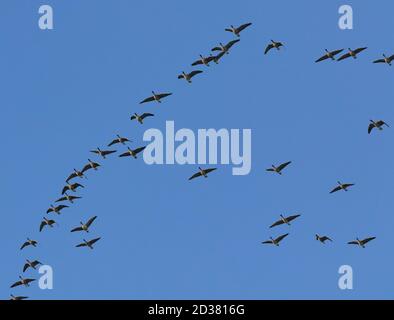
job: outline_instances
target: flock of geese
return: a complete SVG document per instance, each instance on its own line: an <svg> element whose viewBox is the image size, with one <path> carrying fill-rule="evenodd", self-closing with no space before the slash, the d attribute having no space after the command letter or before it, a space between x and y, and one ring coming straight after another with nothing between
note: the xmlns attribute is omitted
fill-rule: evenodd
<svg viewBox="0 0 394 320"><path fill-rule="evenodd" d="M86 178L87 171L97 171L102 166L98 163L89 159L87 163L80 171L74 168L72 173L67 178L59 199L55 200L55 203L64 202L71 204L82 197L76 195L78 190L85 187L74 180L77 178L81 179ZM225 44L221 43L210 50L213 52L219 52L215 56L211 53L207 56L199 55L199 59L192 63L191 66L201 65L209 67L211 62L218 64L222 58L230 53L230 49L236 44L240 42L241 32L253 24L247 23L237 27L232 26L224 30L232 33L237 38ZM119 154L119 158L130 157L137 159L138 154L142 152L145 148L144 146L132 149L127 145L133 142L125 137L118 135L106 146L109 148L117 145L121 145L127 148L124 152ZM140 105L151 102L162 103L162 100L172 95L172 93L157 93L152 90L152 95L141 101ZM97 216L92 216L85 223L81 221L79 226L72 229L70 233L81 232L89 233L93 223L97 218ZM280 215L281 218L268 227L273 228L282 225L288 225L302 215L296 213L295 215L287 216ZM344 49L330 51L325 48L325 54L314 62L318 63L327 59L336 60L336 56L343 52ZM339 57L336 61L341 61L351 57L354 59L363 51L368 47L362 47L354 50L349 48L348 52ZM368 129L368 135L375 129L381 130L389 125L382 120L371 120ZM204 168L199 167L197 172L192 175L189 180L201 177L207 178L209 174L218 168ZM104 160L118 150L102 150L99 146L94 150L89 151ZM46 213L60 215L70 206L63 204L55 206L51 204ZM36 279L19 276L19 280L12 284L11 288L22 286L29 287L31 282L37 281ZM265 170L282 176L282 171L291 164L291 160L277 166L273 165L269 168ZM154 114L146 112L141 114L135 113L130 117L131 121L136 120L140 125L144 124L144 120L149 117L154 117ZM201 70L194 70L188 73L183 71L178 77L178 79L183 79L190 83L192 82L192 78L204 71ZM43 263L37 260L29 260L27 259L22 269L24 274L30 269L34 270ZM267 240L262 242L262 244L271 244L277 246L290 234L286 233L275 237L271 237ZM85 247L93 249L95 245L102 237L96 237L89 240L83 239L76 247ZM39 227L39 232L42 232L46 227L51 228L56 224L56 220L43 217ZM263 54L267 54L275 48L278 52L284 45L282 42L271 40ZM340 191L349 191L347 190L355 184L349 183L342 183L338 181L338 185L329 192L334 193ZM348 242L348 244L357 245L364 248L367 243L376 238L374 237L369 237L364 239L358 239ZM35 240L28 238L19 249L23 250L29 247L36 247L39 243ZM383 55L383 59L374 60L373 63L384 63L390 65L394 59L394 55L389 56ZM333 239L325 235L321 236L316 234L315 239L323 244ZM29 298L25 296L15 296L11 294L11 300L23 300Z"/></svg>

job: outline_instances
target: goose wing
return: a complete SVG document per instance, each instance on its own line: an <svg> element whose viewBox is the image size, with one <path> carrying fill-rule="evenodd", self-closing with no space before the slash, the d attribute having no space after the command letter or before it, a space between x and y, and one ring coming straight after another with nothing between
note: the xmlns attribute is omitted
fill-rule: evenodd
<svg viewBox="0 0 394 320"><path fill-rule="evenodd" d="M376 124L379 126L383 126L384 125L388 127L390 126L382 120L379 120L379 122L378 120Z"/></svg>
<svg viewBox="0 0 394 320"><path fill-rule="evenodd" d="M161 93L163 94L159 94L157 95L158 99L161 99L169 96L173 94L171 93Z"/></svg>
<svg viewBox="0 0 394 320"><path fill-rule="evenodd" d="M72 179L76 178L78 176L75 172L71 174L70 174L68 178L67 177L66 182L68 182Z"/></svg>
<svg viewBox="0 0 394 320"><path fill-rule="evenodd" d="M352 55L349 53L347 53L343 55L336 61L341 61L350 57Z"/></svg>
<svg viewBox="0 0 394 320"><path fill-rule="evenodd" d="M269 228L272 228L276 226L281 225L285 222L281 221L283 220L279 220L277 221L270 226Z"/></svg>
<svg viewBox="0 0 394 320"><path fill-rule="evenodd" d="M235 43L236 43L240 41L240 39L235 39L237 40L233 40L227 43L225 47L228 51Z"/></svg>
<svg viewBox="0 0 394 320"><path fill-rule="evenodd" d="M394 55L393 55L388 58L389 62L393 61L394 59Z"/></svg>
<svg viewBox="0 0 394 320"><path fill-rule="evenodd" d="M274 49L274 45L273 44L269 44L266 48L264 54L267 54L273 47Z"/></svg>
<svg viewBox="0 0 394 320"><path fill-rule="evenodd" d="M246 28L250 26L251 25L253 24L251 23L246 23L240 26L236 29L237 33L239 33L245 29Z"/></svg>
<svg viewBox="0 0 394 320"><path fill-rule="evenodd" d="M354 53L357 54L367 49L367 47L361 47L363 48L358 48L354 50Z"/></svg>
<svg viewBox="0 0 394 320"><path fill-rule="evenodd" d="M223 51L221 47L217 46L217 47L212 48L211 51Z"/></svg>
<svg viewBox="0 0 394 320"><path fill-rule="evenodd" d="M120 154L119 157L124 157L131 156L130 152L128 150L127 152Z"/></svg>
<svg viewBox="0 0 394 320"><path fill-rule="evenodd" d="M94 221L97 217L98 216L95 216L91 218L87 221L86 226L89 227L90 227L90 226Z"/></svg>
<svg viewBox="0 0 394 320"><path fill-rule="evenodd" d="M145 119L147 117L152 117L155 115L151 113L144 113L141 115L141 119Z"/></svg>
<svg viewBox="0 0 394 320"><path fill-rule="evenodd" d="M116 150L104 150L106 151L102 151L101 154L105 156L116 152Z"/></svg>
<svg viewBox="0 0 394 320"><path fill-rule="evenodd" d="M346 188L353 186L355 185L353 184L349 183L351 184L343 184L343 187Z"/></svg>
<svg viewBox="0 0 394 320"><path fill-rule="evenodd" d="M213 171L217 170L217 168L208 168L210 169L206 169L204 170L205 174L207 174Z"/></svg>
<svg viewBox="0 0 394 320"><path fill-rule="evenodd" d="M69 186L67 185L68 186L64 186L62 190L62 195L63 195L69 190Z"/></svg>
<svg viewBox="0 0 394 320"><path fill-rule="evenodd" d="M330 193L334 193L342 189L341 186L339 186L335 187L332 191L331 189Z"/></svg>
<svg viewBox="0 0 394 320"><path fill-rule="evenodd" d="M385 63L386 62L385 59L380 59L373 61L373 63Z"/></svg>
<svg viewBox="0 0 394 320"><path fill-rule="evenodd" d="M375 125L371 123L370 125L369 123L368 130L368 134L370 134L374 128L375 126Z"/></svg>
<svg viewBox="0 0 394 320"><path fill-rule="evenodd" d="M344 49L338 49L340 50L335 50L330 52L332 56L333 55L334 56L342 52L343 52Z"/></svg>
<svg viewBox="0 0 394 320"><path fill-rule="evenodd" d="M9 287L12 288L22 285L22 281L18 281L16 282Z"/></svg>
<svg viewBox="0 0 394 320"><path fill-rule="evenodd" d="M60 202L68 200L67 199L67 197L62 197L58 199L54 202ZM71 200L71 197L70 198Z"/></svg>
<svg viewBox="0 0 394 320"><path fill-rule="evenodd" d="M286 217L286 220L289 222L301 216L302 215L299 214L295 215L291 215L293 216Z"/></svg>
<svg viewBox="0 0 394 320"><path fill-rule="evenodd" d="M72 228L71 232L78 232L83 230L82 227L77 227L73 229Z"/></svg>
<svg viewBox="0 0 394 320"><path fill-rule="evenodd" d="M120 142L119 141L118 139L115 139L109 143L108 146L109 147Z"/></svg>
<svg viewBox="0 0 394 320"><path fill-rule="evenodd" d="M321 236L321 239L323 242L328 240L329 241L333 242L332 241L332 239L327 236L323 236L322 238Z"/></svg>
<svg viewBox="0 0 394 320"><path fill-rule="evenodd" d="M348 242L348 244L358 245L359 243L356 241L352 241Z"/></svg>
<svg viewBox="0 0 394 320"><path fill-rule="evenodd" d="M364 245L369 242L377 238L375 237L370 237L368 238L367 238L361 241L362 244Z"/></svg>
<svg viewBox="0 0 394 320"><path fill-rule="evenodd" d="M315 63L317 63L325 60L329 58L329 57L326 53L325 55L316 60Z"/></svg>
<svg viewBox="0 0 394 320"><path fill-rule="evenodd" d="M217 63L218 63L220 59L224 56L225 53L224 52L220 52L220 53L213 57L213 60Z"/></svg>
<svg viewBox="0 0 394 320"><path fill-rule="evenodd" d="M87 242L91 245L92 245L101 239L101 237L93 239Z"/></svg>
<svg viewBox="0 0 394 320"><path fill-rule="evenodd" d="M189 77L191 78L198 74L202 73L204 71L198 70L194 70L196 71L193 71L189 73ZM210 57L213 58L215 57Z"/></svg>
<svg viewBox="0 0 394 320"><path fill-rule="evenodd" d="M198 172L196 173L189 178L189 180L191 180L201 176L202 175L201 172Z"/></svg>
<svg viewBox="0 0 394 320"><path fill-rule="evenodd" d="M54 211L54 209L53 208L49 208L46 212L47 214Z"/></svg>
<svg viewBox="0 0 394 320"><path fill-rule="evenodd" d="M66 205L60 205L55 208L59 211L65 208L66 208L70 207Z"/></svg>
<svg viewBox="0 0 394 320"><path fill-rule="evenodd" d="M134 154L137 154L143 151L146 147L145 146L143 147L138 148L134 150L133 149Z"/></svg>
<svg viewBox="0 0 394 320"><path fill-rule="evenodd" d="M198 65L203 64L202 59L200 59L196 61L191 64L193 66L194 66ZM220 51L220 48L219 49Z"/></svg>
<svg viewBox="0 0 394 320"><path fill-rule="evenodd" d="M88 245L84 243L79 243L81 244L76 245L76 247L84 247Z"/></svg>
<svg viewBox="0 0 394 320"><path fill-rule="evenodd" d="M20 248L20 250L21 250L30 245L31 244L27 241L25 242L24 242Z"/></svg>
<svg viewBox="0 0 394 320"><path fill-rule="evenodd" d="M41 262L37 260L36 260L31 263L33 267L35 267L41 264Z"/></svg>
<svg viewBox="0 0 394 320"><path fill-rule="evenodd" d="M282 164L277 167L277 170L280 172L281 171L290 164L291 164L291 161L289 161L287 162Z"/></svg>
<svg viewBox="0 0 394 320"><path fill-rule="evenodd" d="M25 271L31 266L27 263L26 263L23 268L23 272L27 272Z"/></svg>
<svg viewBox="0 0 394 320"><path fill-rule="evenodd" d="M284 234L275 239L276 242L280 242L281 241L290 234L288 233L286 234Z"/></svg>
<svg viewBox="0 0 394 320"><path fill-rule="evenodd" d="M44 227L46 224L45 220L44 222L43 220L40 225L39 231L41 232Z"/></svg>
<svg viewBox="0 0 394 320"><path fill-rule="evenodd" d="M140 102L140 104L147 103L145 102L150 102L155 100L154 96L151 96L147 98Z"/></svg>
<svg viewBox="0 0 394 320"><path fill-rule="evenodd" d="M270 172L274 172L275 170L272 168L267 168L266 171Z"/></svg>
<svg viewBox="0 0 394 320"><path fill-rule="evenodd" d="M263 241L262 244L273 244L273 241L271 240L265 240L267 241Z"/></svg>

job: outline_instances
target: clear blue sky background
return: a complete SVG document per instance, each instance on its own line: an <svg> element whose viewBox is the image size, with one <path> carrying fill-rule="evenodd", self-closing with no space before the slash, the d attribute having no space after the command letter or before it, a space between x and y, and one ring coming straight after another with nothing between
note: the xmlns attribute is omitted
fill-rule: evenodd
<svg viewBox="0 0 394 320"><path fill-rule="evenodd" d="M393 133L390 129L367 136L368 119L383 119L394 125L393 98L393 69L385 65L373 65L371 61L394 51L391 23L394 4L390 1L207 1L99 1L87 0L49 1L3 0L0 12L0 89L2 153L0 241L2 256L0 283L0 297L7 299L11 292L39 299L161 299L216 298L227 299L322 298L337 299L392 298L394 260L391 246L394 222L392 188L394 154L392 150ZM58 217L59 227L38 234L38 225L47 208L59 195L65 179L74 167L82 168L88 157L95 158L88 150L108 144L117 133L134 139L133 147L142 145L142 133L150 127L164 129L166 120L175 120L176 128L251 128L253 132L253 169L249 176L233 177L230 166L222 166L207 179L187 181L197 166L148 166L140 159L97 159L103 165L99 172L89 172L82 199ZM190 85L176 78L179 71L191 71L190 63L218 43L234 39L223 29L231 24L237 25L249 21L254 25L242 33L242 40L219 65L208 68ZM37 259L54 267L54 290L41 291L35 286L10 291L9 287L21 274L24 258ZM313 63L325 49L370 47L355 61ZM354 5L354 31L341 31L338 27L338 7L345 3ZM43 31L38 28L38 9L41 4L53 5L55 30ZM338 268L345 263L354 268L354 291L341 291L338 287ZM138 105L152 90L175 92L162 104ZM94 215L98 216L90 235L72 234L68 230ZM267 229L282 214L302 213L302 217L291 226ZM94 251L74 248L82 237L102 236ZM265 168L289 160L294 161L282 177L266 173ZM146 111L157 114L143 126L128 120L132 113ZM264 56L263 51L270 38L285 42L284 50ZM349 193L328 194L338 180L357 184ZM260 241L290 231L280 248L261 245ZM364 250L345 243L357 237L377 236ZM27 236L38 240L41 246L20 252L19 247ZM314 233L331 235L335 242L324 246L314 240Z"/></svg>

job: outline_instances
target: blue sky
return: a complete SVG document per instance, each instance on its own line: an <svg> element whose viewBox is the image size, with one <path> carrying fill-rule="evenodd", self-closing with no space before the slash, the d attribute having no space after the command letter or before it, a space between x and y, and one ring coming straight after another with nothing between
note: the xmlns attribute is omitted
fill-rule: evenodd
<svg viewBox="0 0 394 320"><path fill-rule="evenodd" d="M0 281L0 296L6 300L11 292L39 299L357 299L392 298L394 260L391 256L391 236L394 222L392 188L392 130L367 135L368 119L381 119L394 124L392 80L394 70L386 65L371 64L384 53L394 55L393 36L389 23L394 5L391 1L346 1L354 9L354 31L338 29L338 8L344 1L237 1L215 2L202 0L195 4L184 1L76 1L6 1L1 4L0 102L2 111L0 130L3 139L0 241L3 259ZM148 166L141 160L110 158L106 160L96 159L88 150L108 144L117 133L132 138L134 147L143 145L142 134L149 128L165 129L165 120L174 120L176 128L248 128L252 129L252 172L247 176L232 176L230 166L222 166L207 179L187 180L197 167L174 165ZM59 195L65 179L73 168L82 168L89 156L103 165L81 182L87 187L79 193L83 198L57 218L59 226L39 234L38 225L47 208ZM179 72L192 70L190 64L217 44L234 39L224 28L250 21L254 25L243 32L241 42L216 66L198 68L205 71L190 85L176 78ZM26 258L38 260L54 268L54 289L44 291L35 286L9 291L10 284L17 280ZM313 63L325 49L368 47L355 61ZM38 28L38 7L47 3L54 8L54 30L44 32ZM345 264L352 265L354 274L354 290L343 291L338 288L338 268ZM152 90L175 92L161 104L138 105ZM90 235L72 234L68 230L94 215L98 216ZM282 214L303 214L293 225L267 229ZM279 248L261 245L261 240L287 232L291 233ZM143 127L128 120L132 112L155 112ZM268 174L265 168L289 160L294 161L282 176ZM357 184L349 193L328 194L338 180ZM93 251L73 247L83 238L102 236ZM271 38L285 43L285 49L264 56L262 52ZM365 249L345 245L349 239L377 236ZM39 240L40 247L19 252L19 247L27 236ZM335 241L324 246L314 240L314 233L330 235ZM30 271L28 277L38 277Z"/></svg>

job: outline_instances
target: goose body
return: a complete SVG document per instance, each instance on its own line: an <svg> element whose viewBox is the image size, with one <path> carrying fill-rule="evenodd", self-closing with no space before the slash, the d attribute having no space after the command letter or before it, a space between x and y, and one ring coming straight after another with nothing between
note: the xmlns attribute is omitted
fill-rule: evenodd
<svg viewBox="0 0 394 320"><path fill-rule="evenodd" d="M211 54L210 56L206 57L200 54L200 59L197 60L190 65L194 66L199 65L204 65L208 67L209 67L209 63L214 60L214 56Z"/></svg>
<svg viewBox="0 0 394 320"><path fill-rule="evenodd" d="M143 124L144 119L148 117L152 117L155 115L151 113L144 113L141 115L136 114L138 113L133 113L135 114L131 116L130 120L136 120L141 124Z"/></svg>
<svg viewBox="0 0 394 320"><path fill-rule="evenodd" d="M92 150L89 152L96 154L100 156L104 159L106 159L106 156L116 152L116 150L101 150L98 146L96 150Z"/></svg>
<svg viewBox="0 0 394 320"><path fill-rule="evenodd" d="M20 250L22 250L26 247L31 246L36 247L38 243L37 241L29 239L29 238L26 239L28 240L24 242L21 247Z"/></svg>
<svg viewBox="0 0 394 320"><path fill-rule="evenodd" d="M137 159L137 154L143 151L146 147L141 147L133 150L129 148L128 149L126 152L118 156L121 157L128 157L130 156L136 159Z"/></svg>
<svg viewBox="0 0 394 320"><path fill-rule="evenodd" d="M389 127L389 125L382 120L374 121L375 120L370 120L370 123L368 127L368 133L369 135L372 131L372 130L376 128L377 129L381 131L381 129L382 131L384 126Z"/></svg>
<svg viewBox="0 0 394 320"><path fill-rule="evenodd" d="M315 236L316 240L321 242L321 243L325 244L326 241L328 241L332 242L332 238L331 240L328 236L319 236L317 233Z"/></svg>
<svg viewBox="0 0 394 320"><path fill-rule="evenodd" d="M98 167L100 167L100 164L92 161L93 160L88 159L88 164L86 164L82 170L82 173L84 173L89 170L92 169L96 171L98 170Z"/></svg>
<svg viewBox="0 0 394 320"><path fill-rule="evenodd" d="M202 73L202 71L198 70L194 70L196 71L193 71L189 73L182 72L182 74L178 75L178 79L185 79L188 83L192 83L191 79L196 75Z"/></svg>
<svg viewBox="0 0 394 320"><path fill-rule="evenodd" d="M81 178L85 177L83 172L78 170L74 168L74 171L66 180L67 183L71 180L77 177Z"/></svg>
<svg viewBox="0 0 394 320"><path fill-rule="evenodd" d="M128 142L132 142L130 140L124 137L122 137L119 135L117 135L117 138L111 141L108 145L108 147L109 147L115 144L121 144L125 145L127 141Z"/></svg>
<svg viewBox="0 0 394 320"><path fill-rule="evenodd" d="M338 186L331 190L330 193L334 193L341 190L348 191L348 188L352 186L354 186L354 184L348 183L342 184L339 180L338 182L337 181L338 185Z"/></svg>
<svg viewBox="0 0 394 320"><path fill-rule="evenodd" d="M77 192L75 191L79 188L84 188L84 186L78 183L74 183L74 184L67 183L67 184L62 190L62 195L63 195L68 191Z"/></svg>
<svg viewBox="0 0 394 320"><path fill-rule="evenodd" d="M53 228L53 226L56 222L55 221L51 219L47 219L44 217L40 225L39 231L41 232L45 226L49 226L49 227Z"/></svg>
<svg viewBox="0 0 394 320"><path fill-rule="evenodd" d="M93 216L95 217L90 218L86 223L80 222L81 226L75 228L70 231L73 232L84 231L88 233L89 232L89 228L94 221L97 217L98 216Z"/></svg>
<svg viewBox="0 0 394 320"><path fill-rule="evenodd" d="M23 272L27 272L25 271L29 268L33 268L32 269L36 270L36 268L38 265L42 265L40 264L42 263L37 260L31 261L27 259L26 258L26 262L23 268Z"/></svg>
<svg viewBox="0 0 394 320"><path fill-rule="evenodd" d="M203 176L201 177L207 178L209 173L213 171L217 170L217 168L201 169L203 168L199 167L199 172L196 173L189 178L189 180L195 179L195 178L199 177Z"/></svg>
<svg viewBox="0 0 394 320"><path fill-rule="evenodd" d="M291 165L291 161L289 161L284 163L283 163L276 167L275 165L272 165L271 168L266 169L266 171L270 172L274 172L280 175L282 175L282 170L288 166L290 163Z"/></svg>
<svg viewBox="0 0 394 320"><path fill-rule="evenodd" d="M226 54L229 54L229 51L231 47L235 44L240 41L238 38L237 40L233 40L229 42L225 45L222 43L219 44L219 46L212 48L211 51L219 51Z"/></svg>
<svg viewBox="0 0 394 320"><path fill-rule="evenodd" d="M341 61L350 57L356 59L358 54L363 51L367 49L367 47L361 47L363 48L358 48L354 50L348 48L348 53L345 54L340 57L337 61Z"/></svg>
<svg viewBox="0 0 394 320"><path fill-rule="evenodd" d="M372 62L375 63L384 63L389 65L390 67L392 64L393 59L394 61L394 55L392 55L388 57L384 54L383 55L383 59L379 59Z"/></svg>
<svg viewBox="0 0 394 320"><path fill-rule="evenodd" d="M335 50L333 51L329 51L326 49L325 48L326 54L321 57L314 62L317 63L327 59L335 60L335 56L343 51L344 49Z"/></svg>
<svg viewBox="0 0 394 320"><path fill-rule="evenodd" d="M298 215L294 215L286 217L285 217L282 215L280 215L280 217L281 219L273 223L270 227L271 228L272 228L279 225L286 224L290 226L290 222L294 220L299 217L300 217L300 214L296 214Z"/></svg>
<svg viewBox="0 0 394 320"><path fill-rule="evenodd" d="M279 48L283 46L283 43L274 41L275 40L271 40L271 43L267 45L266 49L265 50L264 54L267 54L270 50L275 48L276 49L279 51L281 49Z"/></svg>
<svg viewBox="0 0 394 320"><path fill-rule="evenodd" d="M152 96L149 97L140 102L140 104L146 103L149 102L155 101L159 103L161 103L161 99L162 99L171 95L173 94L171 93L164 93L156 94L153 90L152 92Z"/></svg>
<svg viewBox="0 0 394 320"><path fill-rule="evenodd" d="M19 278L20 280L14 283L9 287L12 288L23 285L23 286L28 287L29 287L31 282L35 281L37 279L22 278L24 277L19 276Z"/></svg>
<svg viewBox="0 0 394 320"><path fill-rule="evenodd" d="M63 208L67 208L70 206L65 205L61 205L54 207L56 206L50 205L52 206L48 209L46 213L49 214L47 213L53 212L59 215L61 214L61 210L65 209Z"/></svg>
<svg viewBox="0 0 394 320"><path fill-rule="evenodd" d="M81 197L77 196L72 196L67 194L69 193L65 192L64 195L64 197L62 197L56 200L55 202L69 201L70 203L74 203L74 200L79 199L81 199Z"/></svg>
<svg viewBox="0 0 394 320"><path fill-rule="evenodd" d="M272 244L276 246L279 246L279 244L283 239L289 235L289 233L285 234L284 234L276 238L274 238L270 237L270 240L264 241L263 240L262 244Z"/></svg>
<svg viewBox="0 0 394 320"><path fill-rule="evenodd" d="M93 244L97 242L97 241L101 239L100 237L98 238L96 238L88 241L84 239L83 238L83 243L81 243L75 246L78 247L89 247L87 248L93 249Z"/></svg>
<svg viewBox="0 0 394 320"><path fill-rule="evenodd" d="M355 238L357 239L349 242L348 243L348 244L352 244L357 245L363 248L365 248L365 245L369 242L377 238L375 237L368 237L370 238L366 238L362 240L358 239L360 238Z"/></svg>
<svg viewBox="0 0 394 320"><path fill-rule="evenodd" d="M225 31L230 32L237 36L238 37L240 37L240 33L245 29L251 25L253 24L251 23L245 23L238 27L233 27L235 26L231 25L230 28L226 28Z"/></svg>

